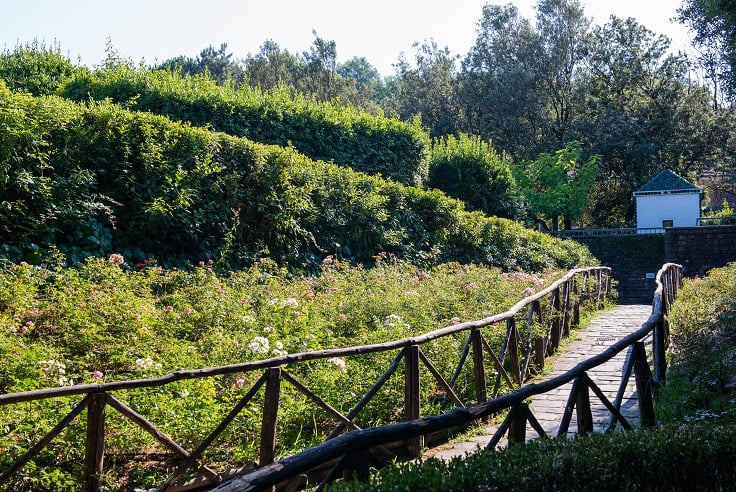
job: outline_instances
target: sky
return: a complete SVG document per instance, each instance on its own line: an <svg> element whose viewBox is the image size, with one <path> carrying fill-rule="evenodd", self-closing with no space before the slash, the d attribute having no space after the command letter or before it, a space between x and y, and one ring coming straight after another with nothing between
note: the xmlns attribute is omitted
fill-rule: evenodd
<svg viewBox="0 0 736 492"><path fill-rule="evenodd" d="M119 55L138 64L150 65L181 55L193 58L210 45L217 48L224 42L235 60L257 53L265 40L273 40L282 49L294 54L308 51L315 38L313 31L322 39L335 41L339 63L357 56L366 58L383 76L395 74L394 66L403 52L408 62L413 62L414 43L434 40L440 48L448 47L451 53L465 56L475 41L477 24L485 4L515 4L524 17L534 21L536 0L370 0L206 0L0 0L0 49L7 50L34 40L56 46L74 62L93 67L104 62L106 45L110 44ZM582 0L587 18L592 18L594 25L603 25L612 14L622 18L633 17L651 31L671 37L673 51L688 50L690 37L685 27L672 20L684 0Z"/></svg>

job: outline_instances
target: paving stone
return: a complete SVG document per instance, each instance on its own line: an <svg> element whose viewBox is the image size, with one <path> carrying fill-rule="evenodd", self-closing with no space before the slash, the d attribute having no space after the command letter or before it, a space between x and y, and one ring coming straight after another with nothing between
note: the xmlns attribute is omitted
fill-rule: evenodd
<svg viewBox="0 0 736 492"><path fill-rule="evenodd" d="M581 330L575 334L573 339L547 362L551 369L544 379L550 379L566 372L584 360L600 353L616 341L640 328L651 314L651 305L620 305L596 317L585 330ZM548 393L534 397L530 404L530 409L548 435L556 436L573 383L569 383ZM622 370L628 353L624 351L605 363L588 372L591 379L612 402L617 394L621 382ZM446 460L477 451L479 443L487 443L495 432L496 427L488 426L479 440L471 438L464 442L452 442L427 451L425 457L435 457ZM627 384L621 406L621 412L631 425L638 425L638 406L634 379L632 375ZM611 415L605 405L590 391L591 407L595 432L601 432L607 429L611 420ZM568 430L568 436L573 436L578 426L574 414ZM537 436L536 432L528 425L527 438L533 438ZM505 437L498 446L506 446ZM646 340L648 349L651 347L651 340Z"/></svg>

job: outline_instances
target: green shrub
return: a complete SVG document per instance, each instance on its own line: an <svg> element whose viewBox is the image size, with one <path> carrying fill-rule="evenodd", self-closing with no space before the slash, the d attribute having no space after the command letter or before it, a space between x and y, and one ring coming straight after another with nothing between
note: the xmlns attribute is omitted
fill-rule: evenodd
<svg viewBox="0 0 736 492"><path fill-rule="evenodd" d="M74 67L67 57L63 56L59 47L48 47L36 41L23 45L19 45L12 51L6 49L0 55L0 79L4 79L10 90L28 92L36 96L54 94L62 84L72 78L74 74L85 70Z"/></svg>
<svg viewBox="0 0 736 492"><path fill-rule="evenodd" d="M241 268L265 257L299 268L315 268L327 253L359 262L370 262L383 251L419 263L435 264L450 261L477 262L501 266L508 270L574 266L595 262L589 252L577 243L562 241L527 230L513 222L464 211L462 203L437 192L427 192L332 164L312 161L293 149L263 145L146 113L129 111L107 102L84 106L55 97L36 98L12 92L0 85L0 178L8 185L0 191L0 256L13 260L37 263L48 248L57 245L71 262L117 252L138 261L155 256L164 265L185 264L193 258L215 258L221 268Z"/></svg>
<svg viewBox="0 0 736 492"><path fill-rule="evenodd" d="M382 116L373 116L339 104L311 102L299 96L292 96L285 88L266 95L257 89L244 86L237 90L220 86L205 76L182 77L167 71L135 70L126 65L118 65L102 70L80 74L61 88L60 95L78 101L109 99L130 109L153 112L178 121L185 121L197 126L203 126L261 143L283 146L291 145L305 155L315 160L331 161L370 174L378 174L408 185L422 185L427 175L426 155L430 138L417 122L409 123Z"/></svg>
<svg viewBox="0 0 736 492"><path fill-rule="evenodd" d="M715 491L731 489L736 478L736 426L672 425L661 428L609 434L593 434L572 439L557 439L537 440L503 449L482 452L445 462L435 459L392 466L378 471L369 483L336 484L331 490L380 491L384 492L413 490L422 491L464 492L471 490L498 491L598 491L651 490L686 491L694 490Z"/></svg>
<svg viewBox="0 0 736 492"><path fill-rule="evenodd" d="M706 277L686 280L678 295L669 316L671 329L671 346L668 354L670 364L667 381L661 392L661 397L658 405L662 419L678 421L726 416L734 417L734 386L736 378L736 264L731 264L725 267L711 270Z"/></svg>
<svg viewBox="0 0 736 492"><path fill-rule="evenodd" d="M499 216L511 218L521 218L525 215L520 197L515 189L515 184L509 167L490 144L479 137L462 134L456 137L449 136L436 139L433 143L429 161L429 172L428 187L440 189L449 195L464 202L469 210L479 210L490 216Z"/></svg>

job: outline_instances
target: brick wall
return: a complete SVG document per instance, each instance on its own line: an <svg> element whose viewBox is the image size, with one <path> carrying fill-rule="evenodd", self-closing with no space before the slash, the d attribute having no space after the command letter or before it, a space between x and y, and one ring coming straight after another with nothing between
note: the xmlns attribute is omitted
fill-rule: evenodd
<svg viewBox="0 0 736 492"><path fill-rule="evenodd" d="M665 253L666 261L682 264L686 276L704 275L709 269L724 266L728 263L736 261L736 226L707 226L670 228L666 229L665 238Z"/></svg>

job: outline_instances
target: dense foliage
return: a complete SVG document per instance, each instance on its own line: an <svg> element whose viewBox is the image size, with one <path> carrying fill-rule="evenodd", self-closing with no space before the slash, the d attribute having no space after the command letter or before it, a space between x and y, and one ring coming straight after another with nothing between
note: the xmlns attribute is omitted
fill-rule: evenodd
<svg viewBox="0 0 736 492"><path fill-rule="evenodd" d="M428 187L442 190L450 196L462 200L469 210L480 210L488 215L515 218L524 218L524 210L521 198L518 192L509 166L490 144L476 137L465 134L435 139L433 143L429 161L429 172Z"/></svg>
<svg viewBox="0 0 736 492"><path fill-rule="evenodd" d="M723 81L718 76L731 73L719 60L727 47L721 43L700 44L698 55L671 54L669 40L631 19L612 18L594 26L579 0L546 0L536 4L536 19L525 19L514 5L484 5L477 23L476 41L467 54L453 54L437 40L416 43L414 57L402 55L395 65L396 73L381 79L363 59L352 59L343 68L336 60L337 46L317 36L308 53L294 54L280 49L274 41L265 42L260 52L230 65L245 72L244 83L268 90L283 83L293 91L321 100L338 98L374 111L377 107L408 120L418 114L434 139L463 132L491 142L499 152L518 163L543 153L552 154L574 140L582 143L583 158L601 154L601 168L592 197L592 213L585 215L586 225L603 227L633 224L634 212L632 194L666 166L693 181L705 170L733 171L735 114L723 102ZM729 21L723 2L688 1L698 15L707 13L702 24L720 40ZM202 67L211 62L209 56L202 56ZM355 96L358 86L364 99ZM690 22L691 18L683 15L681 21ZM355 77L351 85L345 77Z"/></svg>
<svg viewBox="0 0 736 492"><path fill-rule="evenodd" d="M0 85L0 176L5 185L0 191L0 252L7 258L37 263L44 250L55 244L74 262L91 255L104 256L115 250L139 261L154 255L166 265L201 257L215 258L222 267L238 268L264 256L298 267L316 265L327 253L365 263L383 251L419 262L438 263L447 261L478 262L514 269L539 270L552 266L565 268L594 261L583 246L530 231L513 222L465 211L462 203L436 191L424 191L330 164L312 161L292 149L263 145L138 111L129 111L111 103L78 104L55 97L38 97L12 92Z"/></svg>
<svg viewBox="0 0 736 492"><path fill-rule="evenodd" d="M536 219L549 221L553 229L557 230L561 222L565 229L570 229L572 221L578 221L589 206L589 197L599 173L600 156L592 156L586 162L582 162L582 151L580 142L572 142L554 154L540 154L536 160L532 160L513 167L514 176L523 196L528 204L530 215Z"/></svg>
<svg viewBox="0 0 736 492"><path fill-rule="evenodd" d="M84 71L84 69L77 68L65 57L61 54L59 47L48 47L35 41L24 45L18 46L13 50L4 50L0 56L0 79L5 80L6 84L11 90L24 91L36 96L53 94L78 71Z"/></svg>
<svg viewBox="0 0 736 492"><path fill-rule="evenodd" d="M693 490L718 491L730 489L736 479L736 472L733 464L736 459L736 426L671 425L652 430L637 430L626 433L591 434L570 439L533 440L523 446L519 445L491 451L482 451L464 458L456 458L449 462L433 459L417 463L409 463L380 470L369 484L360 483L340 484L331 490L379 491L383 492L412 490L421 491L452 491L463 492L471 490L498 491L591 491L652 490L685 491Z"/></svg>
<svg viewBox="0 0 736 492"><path fill-rule="evenodd" d="M268 94L247 86L236 89L220 86L206 76L185 77L166 71L136 70L124 64L117 64L106 69L79 74L64 85L59 92L62 96L78 101L109 99L132 110L148 111L197 126L205 126L236 136L241 136L260 143L284 146L290 145L314 160L332 161L365 173L382 175L408 185L421 185L426 178L426 153L429 146L429 138L417 122L409 123L382 116L374 116L340 104L317 103L298 96L292 96L286 89L276 90Z"/></svg>
<svg viewBox="0 0 736 492"><path fill-rule="evenodd" d="M149 260L132 264L119 254L89 259L75 267L62 267L65 259L57 252L44 259L45 267L5 264L0 269L0 393L159 376L181 369L194 369L275 357L286 354L402 339L446 326L503 312L523 296L560 275L554 271L538 276L449 263L426 270L385 257L371 269L352 267L327 255L317 275L291 275L268 260L246 270L220 276L207 258L188 270L166 270ZM261 371L177 382L160 387L113 392L122 400L188 449L193 449L249 389ZM377 380L397 353L393 352L289 364L284 369L345 414ZM152 486L166 469L152 438L108 411L105 467L110 473L109 489L122 490ZM79 402L79 396L5 406L0 413L0 467L3 471ZM11 490L70 490L81 473L84 417L46 447L41 456L23 468ZM278 455L286 455L321 441L337 422L284 382L279 414ZM257 459L262 396L258 396L239 416L207 456L208 462L223 462L223 469ZM356 419L361 426L395 421L403 413L403 379L399 371ZM423 346L424 353L443 374L453 374L467 336L445 337ZM426 373L422 385L423 413L437 411L442 391ZM454 389L466 401L474 399L472 368L464 369ZM504 325L484 332L497 351L505 333ZM119 474L132 481L121 485ZM131 460L131 453L140 453L140 460Z"/></svg>
<svg viewBox="0 0 736 492"><path fill-rule="evenodd" d="M690 279L686 281L671 312L672 347L670 351L670 367L667 384L663 388L659 409L662 419L676 421L726 419L733 421L736 417L735 399L736 379L736 263L725 267L711 270L705 277Z"/></svg>

